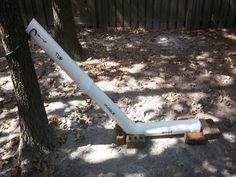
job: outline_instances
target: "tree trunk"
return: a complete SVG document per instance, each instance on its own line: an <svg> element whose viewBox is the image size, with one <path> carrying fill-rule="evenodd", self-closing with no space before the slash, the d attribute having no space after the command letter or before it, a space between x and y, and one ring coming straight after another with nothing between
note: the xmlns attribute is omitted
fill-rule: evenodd
<svg viewBox="0 0 236 177"><path fill-rule="evenodd" d="M52 137L51 130L49 126L47 117L42 100L38 83L32 60L30 51L27 40L28 37L25 31L22 18L21 18L20 14L18 1L14 0L0 0L0 33L4 49L9 55L6 56L7 62L8 62L15 91L15 94L17 102L19 116L20 130L20 142L19 149L20 157L27 158L36 157L45 149L52 149Z"/></svg>
<svg viewBox="0 0 236 177"><path fill-rule="evenodd" d="M72 5L71 0L65 1L67 0L52 0L53 13L54 19L55 37L57 41L62 47L72 58L77 59L81 59L82 53L82 47L79 42L77 38L76 30L72 9Z"/></svg>

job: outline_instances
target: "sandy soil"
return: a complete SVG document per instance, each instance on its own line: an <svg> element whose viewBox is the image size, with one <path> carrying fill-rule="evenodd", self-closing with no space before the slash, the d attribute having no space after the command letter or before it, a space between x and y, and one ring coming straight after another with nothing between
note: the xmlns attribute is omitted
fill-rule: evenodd
<svg viewBox="0 0 236 177"><path fill-rule="evenodd" d="M47 171L48 176L68 177L81 176L91 177L100 176L151 177L155 176L162 177L172 176L179 177L200 176L204 177L215 176L236 176L236 86L235 81L236 77L236 37L235 32L229 30L184 32L172 32L135 30L119 31L121 30L103 32L86 29L81 32L80 40L86 52L85 61L78 63L96 82L122 109L132 120L149 121L172 120L180 116L190 115L200 117L209 117L216 121L222 132L220 139L210 141L205 145L190 146L185 144L182 137L148 138L145 149L128 149L124 146L118 146L114 144L115 133L114 128L115 124L94 102L84 95L68 76L46 56L46 54L33 43L31 45L35 66L49 121L55 128L58 145L54 153L50 157L50 167ZM0 159L0 176L7 176L14 168L14 159L10 161L7 157L16 149L17 145L18 128L15 98L8 67L4 58L0 58Z"/></svg>

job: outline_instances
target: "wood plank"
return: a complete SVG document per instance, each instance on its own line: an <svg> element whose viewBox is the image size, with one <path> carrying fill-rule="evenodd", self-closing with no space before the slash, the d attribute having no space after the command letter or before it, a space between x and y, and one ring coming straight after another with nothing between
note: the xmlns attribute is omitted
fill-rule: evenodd
<svg viewBox="0 0 236 177"><path fill-rule="evenodd" d="M98 14L97 12L98 18L98 27L101 28L105 28L107 25L107 16L106 11L107 13L106 8L106 0L97 0L97 10Z"/></svg>
<svg viewBox="0 0 236 177"><path fill-rule="evenodd" d="M95 1L96 0L88 0L88 4L89 16L89 21L91 22L91 26L96 27L96 9L95 4L96 6Z"/></svg>
<svg viewBox="0 0 236 177"><path fill-rule="evenodd" d="M111 27L116 27L116 0L110 0L109 3L110 1L109 6L110 13L109 18L109 22Z"/></svg>
<svg viewBox="0 0 236 177"><path fill-rule="evenodd" d="M138 1L139 5L138 3L139 8L138 13L139 19L138 17L139 23L139 27L141 28L145 28L145 0L140 0Z"/></svg>
<svg viewBox="0 0 236 177"><path fill-rule="evenodd" d="M124 10L124 27L130 27L130 0L124 0L124 6L123 4L124 8L123 6Z"/></svg>
<svg viewBox="0 0 236 177"><path fill-rule="evenodd" d="M205 0L203 15L203 19L202 28L205 29L209 27L210 25L212 10L211 11L212 7L212 0Z"/></svg>
<svg viewBox="0 0 236 177"><path fill-rule="evenodd" d="M197 0L193 0L192 10L191 23L191 30L199 29L199 25L198 27L196 19L200 16L199 15L202 13L198 14L197 9L197 4L200 2Z"/></svg>
<svg viewBox="0 0 236 177"><path fill-rule="evenodd" d="M178 11L177 18L178 16L177 21L177 28L179 29L184 27L185 26L185 22L186 6L186 0L179 0L178 3Z"/></svg>
<svg viewBox="0 0 236 177"><path fill-rule="evenodd" d="M150 29L155 28L167 29L168 27L171 29L182 28L186 22L187 29L194 29L214 27L220 26L221 27L232 27L236 25L236 0L87 0L88 4L89 19L94 27L117 26L121 26L130 27L128 26L139 27ZM53 18L50 0L21 0L21 9L26 23L34 17L42 24L49 26L53 24Z"/></svg>
<svg viewBox="0 0 236 177"><path fill-rule="evenodd" d="M233 27L236 27L236 8L234 11L235 16L234 14L234 22ZM234 7L236 7L236 3L235 0L234 1Z"/></svg>
<svg viewBox="0 0 236 177"><path fill-rule="evenodd" d="M230 4L229 15L227 22L227 27L231 28L235 26L234 25L236 22L236 0L230 0Z"/></svg>
<svg viewBox="0 0 236 177"><path fill-rule="evenodd" d="M116 3L117 7L116 5L116 22L117 22L116 26L118 27L122 27L123 25L123 0L117 0Z"/></svg>
<svg viewBox="0 0 236 177"><path fill-rule="evenodd" d="M178 4L178 0L171 0L170 3L170 9L169 24L169 29L176 29L177 21L177 14Z"/></svg>
<svg viewBox="0 0 236 177"><path fill-rule="evenodd" d="M98 4L97 0L94 0L95 8L95 14L96 20L95 18L96 28L99 28L99 15Z"/></svg>
<svg viewBox="0 0 236 177"><path fill-rule="evenodd" d="M153 24L153 28L155 29L159 29L160 27L161 10L162 0L154 0L154 11Z"/></svg>
<svg viewBox="0 0 236 177"><path fill-rule="evenodd" d="M200 29L202 25L202 20L204 20L203 15L202 16L204 9L204 4L205 0L199 0L195 1L195 11L194 11L195 13L193 21L194 19L193 27L191 28L196 29Z"/></svg>
<svg viewBox="0 0 236 177"><path fill-rule="evenodd" d="M104 23L104 27L107 27L109 24L109 2L108 1L110 0L102 0L102 4L103 4L102 8L103 16Z"/></svg>
<svg viewBox="0 0 236 177"><path fill-rule="evenodd" d="M233 22L234 21L233 23L233 27L236 27L236 0L233 0L233 5L234 9L233 7L234 15L233 20L234 18Z"/></svg>
<svg viewBox="0 0 236 177"><path fill-rule="evenodd" d="M214 0L210 0L210 12L208 17L209 21L209 25L208 28L211 28L212 26L212 17L214 2Z"/></svg>
<svg viewBox="0 0 236 177"><path fill-rule="evenodd" d="M188 132L184 134L184 139L186 144L193 145L197 145L206 144L207 142L207 140L202 132Z"/></svg>
<svg viewBox="0 0 236 177"><path fill-rule="evenodd" d="M221 5L221 0L214 0L213 6L212 17L212 25L211 23L212 27L217 27L219 24L220 13Z"/></svg>
<svg viewBox="0 0 236 177"><path fill-rule="evenodd" d="M146 0L146 5L147 3L146 8L146 28L148 29L152 29L153 27L153 0Z"/></svg>
<svg viewBox="0 0 236 177"><path fill-rule="evenodd" d="M166 29L169 29L170 13L171 8L170 10L171 6L170 8L171 2L173 0L168 0L167 3L168 3L167 6L167 13L166 11L167 15L167 25Z"/></svg>
<svg viewBox="0 0 236 177"><path fill-rule="evenodd" d="M162 8L161 13L161 20L160 29L167 29L168 28L167 24L168 25L167 21L168 19L168 2L170 1L166 0L163 0L161 10Z"/></svg>
<svg viewBox="0 0 236 177"><path fill-rule="evenodd" d="M98 28L102 28L104 25L104 23L102 15L103 15L102 8L102 3L101 2L103 1L99 0L96 0L96 7L97 15L96 13L97 19L97 26Z"/></svg>
<svg viewBox="0 0 236 177"><path fill-rule="evenodd" d="M188 3L186 15L186 28L187 30L191 30L192 28L192 21L194 9L193 4L194 6L194 0L188 0Z"/></svg>
<svg viewBox="0 0 236 177"><path fill-rule="evenodd" d="M220 14L220 19L219 26L222 27L226 27L227 23L228 11L229 4L229 0L222 0L222 3L221 8L222 6Z"/></svg>
<svg viewBox="0 0 236 177"><path fill-rule="evenodd" d="M135 27L134 28L138 27L138 0L131 0L131 27Z"/></svg>
<svg viewBox="0 0 236 177"><path fill-rule="evenodd" d="M110 6L110 2L112 1L108 0L106 2L106 10L105 8L107 16L106 18L107 26L108 27L109 26L110 28L110 8L111 10Z"/></svg>
<svg viewBox="0 0 236 177"><path fill-rule="evenodd" d="M200 120L202 127L202 132L207 140L216 139L220 137L221 133L219 129L216 125L214 121L211 119L200 119Z"/></svg>

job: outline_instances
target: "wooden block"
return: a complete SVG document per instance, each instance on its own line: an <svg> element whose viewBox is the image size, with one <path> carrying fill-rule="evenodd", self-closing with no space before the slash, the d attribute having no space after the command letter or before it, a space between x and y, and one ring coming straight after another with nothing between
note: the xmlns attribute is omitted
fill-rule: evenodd
<svg viewBox="0 0 236 177"><path fill-rule="evenodd" d="M179 116L181 117L177 117L176 120L185 120L194 119L196 117L190 116Z"/></svg>
<svg viewBox="0 0 236 177"><path fill-rule="evenodd" d="M143 148L145 145L145 136L139 135L127 135L126 138L127 148Z"/></svg>
<svg viewBox="0 0 236 177"><path fill-rule="evenodd" d="M119 134L117 135L116 136L116 143L118 146L126 144L126 135L124 134Z"/></svg>
<svg viewBox="0 0 236 177"><path fill-rule="evenodd" d="M116 137L116 144L120 146L121 145L127 144L126 143L126 134L121 127L117 124L115 125Z"/></svg>
<svg viewBox="0 0 236 177"><path fill-rule="evenodd" d="M207 142L207 140L202 132L189 132L184 134L184 139L186 144L195 145L199 145L206 144Z"/></svg>
<svg viewBox="0 0 236 177"><path fill-rule="evenodd" d="M216 139L220 137L220 133L221 134L219 129L216 125L212 119L206 119L206 121L211 130L211 133L207 135L203 134L205 135L207 139Z"/></svg>
<svg viewBox="0 0 236 177"><path fill-rule="evenodd" d="M211 131L209 126L208 125L207 121L204 119L200 119L201 125L202 125L201 130L204 134L207 133L205 134L209 134Z"/></svg>
<svg viewBox="0 0 236 177"><path fill-rule="evenodd" d="M202 125L202 131L204 135L206 138L207 139L209 140L219 138L220 134L221 134L219 129L218 129L216 125L212 119L200 119L200 121Z"/></svg>

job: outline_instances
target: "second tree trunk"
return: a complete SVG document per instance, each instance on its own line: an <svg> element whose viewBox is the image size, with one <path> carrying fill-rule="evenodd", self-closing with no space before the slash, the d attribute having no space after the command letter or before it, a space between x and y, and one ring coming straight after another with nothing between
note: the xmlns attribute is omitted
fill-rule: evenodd
<svg viewBox="0 0 236 177"><path fill-rule="evenodd" d="M77 38L76 29L73 16L71 0L66 1L64 0L52 0L53 12L54 19L55 35L57 41L68 54L74 59L81 59L82 53L82 48Z"/></svg>

